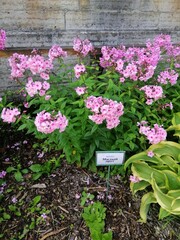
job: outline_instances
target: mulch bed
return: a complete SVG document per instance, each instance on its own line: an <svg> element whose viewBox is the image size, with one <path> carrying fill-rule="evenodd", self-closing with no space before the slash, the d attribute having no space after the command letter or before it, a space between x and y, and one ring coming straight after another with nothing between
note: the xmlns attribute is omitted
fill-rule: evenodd
<svg viewBox="0 0 180 240"><path fill-rule="evenodd" d="M12 204L12 197L16 197L18 201L23 200L23 204L21 208L22 217L12 216L10 220L3 222L0 227L0 233L4 233L4 240L9 240L19 232L22 232L25 226L30 224L32 214L28 216L27 209L32 199L37 195L41 195L40 207L45 207L49 212L45 221L35 226L33 230L29 231L22 239L29 240L90 240L90 236L89 231L84 222L81 216L83 208L80 204L81 199L79 197L85 189L89 193L94 194L95 200L99 200L104 204L107 209L106 214L106 226L105 232L111 229L113 232L113 240L130 240L137 239L150 240L179 239L178 237L180 226L180 219L178 218L171 221L158 221L158 211L157 206L153 205L149 214L147 224L138 223L139 218L140 196L133 197L129 188L129 180L119 175L110 177L110 186L108 195L111 197L106 198L106 179L101 178L97 173L90 172L86 169L80 168L74 165L68 165L65 160L62 160L60 167L48 175L43 176L36 181L32 181L30 172L24 176L24 181L17 183L14 178L13 174L7 174L7 184L6 188L12 188L11 192L5 194L5 197L1 203L2 208L8 209L8 205ZM19 162L23 168L28 168L29 164L42 163L51 158L59 156L60 152L45 153L42 158L38 158L37 150L32 147L35 141L32 137L15 132L9 128L6 132L4 128L1 131L2 140L0 148L1 154L1 171L6 169L8 165L13 165L15 161ZM23 140L27 140L27 144L23 144ZM12 148L18 141L19 145ZM4 160L8 157L10 160L7 162ZM17 237L12 239L20 239Z"/></svg>

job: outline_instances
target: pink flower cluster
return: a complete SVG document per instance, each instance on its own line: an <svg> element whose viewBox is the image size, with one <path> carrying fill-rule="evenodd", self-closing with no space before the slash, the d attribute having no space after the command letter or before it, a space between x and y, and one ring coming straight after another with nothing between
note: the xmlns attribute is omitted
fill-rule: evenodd
<svg viewBox="0 0 180 240"><path fill-rule="evenodd" d="M38 55L33 55L29 56L29 57L23 54L19 54L15 53L9 58L9 63L11 67L11 77L14 78L19 78L23 77L26 70L30 70L30 72L34 75L39 74L41 78L45 79L43 80L48 80L50 71L53 67L52 63L50 60L46 60L44 57L37 54Z"/></svg>
<svg viewBox="0 0 180 240"><path fill-rule="evenodd" d="M25 88L29 96L34 97L34 95L39 94L40 96L44 96L45 95L47 90L50 88L50 84L47 82L33 81L33 80L30 76L28 79L28 83L27 81L26 86Z"/></svg>
<svg viewBox="0 0 180 240"><path fill-rule="evenodd" d="M94 48L92 44L88 39L82 40L79 38L75 38L77 39L74 39L73 45L73 49L81 54L85 57L89 52L93 52L94 50Z"/></svg>
<svg viewBox="0 0 180 240"><path fill-rule="evenodd" d="M100 65L104 68L110 67L114 67L117 72L121 74L120 75L121 83L123 78L130 78L130 79L135 81L139 79L141 81L146 81L153 76L154 72L155 69L159 59L160 59L160 50L158 51L153 48L139 48L131 47L126 49L124 45L118 48L113 47L113 48L108 47L104 45L101 49L102 56L100 59Z"/></svg>
<svg viewBox="0 0 180 240"><path fill-rule="evenodd" d="M11 68L11 74L12 78L20 78L24 76L24 73L28 67L27 60L28 62L28 56L27 56L23 54L14 53L9 59L9 63Z"/></svg>
<svg viewBox="0 0 180 240"><path fill-rule="evenodd" d="M68 121L66 117L64 116L59 112L58 113L58 114L54 116L44 110L37 114L36 118L35 119L35 124L37 128L38 131L46 134L51 133L57 129L61 132L63 132L68 124Z"/></svg>
<svg viewBox="0 0 180 240"><path fill-rule="evenodd" d="M81 74L85 72L86 70L84 65L82 63L81 65L77 64L74 66L74 69L76 78L79 78Z"/></svg>
<svg viewBox="0 0 180 240"><path fill-rule="evenodd" d="M124 107L122 103L121 102L119 103L110 99L110 100L105 98L99 97L89 96L85 101L86 107L92 111L93 113L93 115L89 116L89 120L90 119L97 124L102 124L105 119L106 121L106 126L109 130L110 129L117 127L120 122L119 117L124 113L123 111Z"/></svg>
<svg viewBox="0 0 180 240"><path fill-rule="evenodd" d="M54 67L53 66L50 60L46 60L43 56L37 55L33 55L35 56L30 56L28 60L27 65L28 67L27 68L31 71L33 75L39 74L44 80L48 80L49 78L49 74L50 70Z"/></svg>
<svg viewBox="0 0 180 240"><path fill-rule="evenodd" d="M171 85L175 85L177 82L177 81L179 74L177 73L173 70L168 70L161 72L158 77L157 81L162 84L168 84L168 81Z"/></svg>
<svg viewBox="0 0 180 240"><path fill-rule="evenodd" d="M153 101L155 101L163 97L163 90L161 86L147 85L139 89L145 92L146 98L147 99L146 104L149 105L153 103Z"/></svg>
<svg viewBox="0 0 180 240"><path fill-rule="evenodd" d="M161 34L157 36L156 36L152 44L150 45L152 45L156 48L160 48L162 50L160 51L165 51L167 55L171 57L175 57L179 55L180 55L180 46L176 46L172 44L171 37L170 35Z"/></svg>
<svg viewBox="0 0 180 240"><path fill-rule="evenodd" d="M19 116L20 114L20 110L19 112L18 108L12 108L14 109L7 108L3 108L1 115L1 117L3 120L3 122L12 123L16 121L18 115Z"/></svg>
<svg viewBox="0 0 180 240"><path fill-rule="evenodd" d="M55 57L56 58L65 57L67 56L67 52L62 49L59 45L53 45L50 49L48 54L50 61L53 61Z"/></svg>
<svg viewBox="0 0 180 240"><path fill-rule="evenodd" d="M150 144L156 144L166 139L167 135L167 133L163 127L158 125L159 124L154 124L154 127L152 128L151 129L148 125L147 127L147 122L145 121L140 122L142 123L138 123L139 128L140 126L139 132L144 135L146 136L149 141Z"/></svg>
<svg viewBox="0 0 180 240"><path fill-rule="evenodd" d="M79 95L84 95L82 94L86 93L87 88L85 87L78 87L76 88L75 89L76 93Z"/></svg>
<svg viewBox="0 0 180 240"><path fill-rule="evenodd" d="M0 31L0 50L3 50L5 47L6 37L6 33L2 28Z"/></svg>

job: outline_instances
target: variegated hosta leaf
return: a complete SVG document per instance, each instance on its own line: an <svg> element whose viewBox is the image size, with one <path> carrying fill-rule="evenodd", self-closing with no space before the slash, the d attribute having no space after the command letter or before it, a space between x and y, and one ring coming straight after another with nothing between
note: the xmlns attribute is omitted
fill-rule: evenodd
<svg viewBox="0 0 180 240"><path fill-rule="evenodd" d="M171 215L171 213L167 211L161 207L160 206L159 215L159 220L161 220L165 218L170 215Z"/></svg>
<svg viewBox="0 0 180 240"><path fill-rule="evenodd" d="M162 174L163 172L166 177L168 182L167 181L167 185L166 185L168 190L173 190L180 189L180 176L179 176L175 173L173 171L167 170L162 170Z"/></svg>
<svg viewBox="0 0 180 240"><path fill-rule="evenodd" d="M151 145L148 150L151 151L153 151L156 155L160 157L166 155L170 156L176 161L178 160L178 156L180 152L180 144L176 143L177 142L167 141L163 141L157 144Z"/></svg>
<svg viewBox="0 0 180 240"><path fill-rule="evenodd" d="M172 214L176 215L180 215L180 199L175 199L174 197L167 194L163 193L156 183L155 180L152 180L152 186L154 191L154 195L158 203L163 209Z"/></svg>
<svg viewBox="0 0 180 240"><path fill-rule="evenodd" d="M161 187L165 186L166 182L166 178L162 171L154 169L155 168L150 167L147 163L139 161L140 162L133 163L132 165L132 169L131 169L134 175L138 177L141 181L142 180L149 182L151 185L152 179L152 173L153 175L153 176L156 180L157 184Z"/></svg>
<svg viewBox="0 0 180 240"><path fill-rule="evenodd" d="M149 209L151 203L157 203L157 201L155 197L154 198L154 194L153 192L149 192L143 196L141 200L140 213L140 218L141 216L140 222L146 222L147 220L147 216Z"/></svg>
<svg viewBox="0 0 180 240"><path fill-rule="evenodd" d="M154 164L161 164L159 165L163 164L163 160L160 158L154 157L150 157L147 155L147 151L145 151L134 155L131 157L125 162L124 167L125 169L131 164L138 161L147 162Z"/></svg>
<svg viewBox="0 0 180 240"><path fill-rule="evenodd" d="M134 194L138 191L140 190L144 190L146 187L150 185L150 183L146 181L142 180L142 181L134 183L132 181L130 184L130 188L133 194Z"/></svg>

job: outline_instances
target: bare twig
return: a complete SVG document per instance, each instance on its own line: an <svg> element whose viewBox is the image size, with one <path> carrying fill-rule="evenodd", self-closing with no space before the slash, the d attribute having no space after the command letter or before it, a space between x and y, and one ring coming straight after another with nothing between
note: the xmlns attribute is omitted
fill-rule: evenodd
<svg viewBox="0 0 180 240"><path fill-rule="evenodd" d="M50 232L45 235L41 238L38 240L44 240L49 237L53 235L55 235L67 229L69 227L65 227L63 228L62 228L58 230Z"/></svg>
<svg viewBox="0 0 180 240"><path fill-rule="evenodd" d="M69 214L69 211L68 211L62 207L60 206L58 206L61 210L68 214Z"/></svg>

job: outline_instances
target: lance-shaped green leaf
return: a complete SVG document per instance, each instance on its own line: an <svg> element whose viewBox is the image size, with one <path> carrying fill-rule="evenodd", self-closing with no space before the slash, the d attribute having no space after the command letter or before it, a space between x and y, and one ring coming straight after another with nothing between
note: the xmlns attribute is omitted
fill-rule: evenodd
<svg viewBox="0 0 180 240"><path fill-rule="evenodd" d="M147 216L150 206L150 204L155 203L157 203L157 201L155 197L154 198L154 194L153 192L149 192L143 196L141 200L140 213L140 217L141 217L140 221L142 222L146 222L147 220Z"/></svg>

